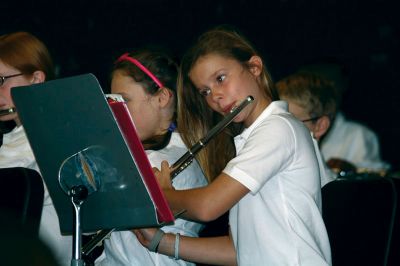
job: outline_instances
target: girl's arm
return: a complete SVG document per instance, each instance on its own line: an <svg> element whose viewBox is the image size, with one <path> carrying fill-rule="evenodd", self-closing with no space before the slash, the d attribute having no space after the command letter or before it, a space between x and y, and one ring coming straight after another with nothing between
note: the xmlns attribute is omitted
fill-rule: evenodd
<svg viewBox="0 0 400 266"><path fill-rule="evenodd" d="M179 259L199 263L215 265L236 265L236 254L233 242L230 236L203 238L180 236L178 249ZM163 254L173 257L175 256L175 248L176 234L166 233L162 238L157 248L157 252ZM154 236L156 229L142 229L138 230L133 230L138 239L145 247L149 246L151 240Z"/></svg>
<svg viewBox="0 0 400 266"><path fill-rule="evenodd" d="M221 173L214 181L207 186L200 188L185 190L174 190L171 184L170 173L170 169L167 162L163 161L161 165L161 172L157 170L154 170L160 184L171 208L175 212L186 210L183 216L190 219L205 221L211 221L217 218L233 207L237 202L249 192L249 189L225 173Z"/></svg>

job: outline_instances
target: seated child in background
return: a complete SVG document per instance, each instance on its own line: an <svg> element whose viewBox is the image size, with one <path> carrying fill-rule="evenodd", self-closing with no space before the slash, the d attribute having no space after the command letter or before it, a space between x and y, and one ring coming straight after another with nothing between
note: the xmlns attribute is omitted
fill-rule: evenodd
<svg viewBox="0 0 400 266"><path fill-rule="evenodd" d="M336 111L332 115L332 119L330 128L320 142L320 149L328 164L331 168L342 169L346 171L353 170L349 164L355 167L357 172L375 172L384 173L390 169L390 165L381 159L379 139L375 132L366 126L358 122L348 120L341 109L341 104L344 94L348 88L348 78L345 69L340 63L327 61L327 62L313 64L302 66L298 72L307 72L319 75L333 82L333 84L337 92L336 105Z"/></svg>
<svg viewBox="0 0 400 266"><path fill-rule="evenodd" d="M310 73L295 73L284 78L276 83L276 88L281 99L287 101L289 105L289 111L297 118L304 123L310 131L313 137L316 148L317 155L321 158L320 162L321 180L321 187L334 179L336 175L332 170L327 167L318 147L318 143L328 130L331 124L332 118L336 111L336 92L332 82L329 81L320 76Z"/></svg>
<svg viewBox="0 0 400 266"><path fill-rule="evenodd" d="M134 122L140 138L146 150L150 161L153 166L160 167L161 161L166 160L172 164L188 150L176 129L176 92L177 66L173 60L165 54L157 51L145 50L122 55L115 64L112 73L111 92L123 96ZM104 254L96 261L96 265L192 265L194 264L176 259L150 251L142 246L131 231L118 231L112 233L110 239L104 240ZM178 175L174 180L173 184L176 189L186 189L205 186L207 181L195 159L191 165ZM161 229L167 232L179 233L186 236L197 237L199 232L202 228L202 224L178 218L173 225L165 226Z"/></svg>
<svg viewBox="0 0 400 266"><path fill-rule="evenodd" d="M35 36L27 32L15 32L0 36L0 110L7 110L15 107L11 95L11 91L13 87L30 85L44 82L53 79L55 75L52 59L48 50L44 43ZM17 167L22 167L40 171L20 120L17 111L6 115L0 116L0 121L7 123L12 122L12 130L4 133L1 147L0 148L0 168ZM44 199L41 217L39 233L40 240L49 247L59 265L64 266L71 265L72 250L72 236L68 235L61 235L58 216L47 188L44 185Z"/></svg>

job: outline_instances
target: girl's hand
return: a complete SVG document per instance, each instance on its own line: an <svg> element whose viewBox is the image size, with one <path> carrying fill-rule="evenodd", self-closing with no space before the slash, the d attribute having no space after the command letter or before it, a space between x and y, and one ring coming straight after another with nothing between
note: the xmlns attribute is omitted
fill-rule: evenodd
<svg viewBox="0 0 400 266"><path fill-rule="evenodd" d="M171 172L171 170L167 161L162 161L161 166L161 171L157 168L153 168L153 171L158 180L159 183L161 188L164 190L168 190L169 189L173 190L170 174Z"/></svg>
<svg viewBox="0 0 400 266"><path fill-rule="evenodd" d="M148 248L150 243L158 229L154 228L146 228L144 229L136 229L131 231L136 235L136 236L139 241L144 247Z"/></svg>

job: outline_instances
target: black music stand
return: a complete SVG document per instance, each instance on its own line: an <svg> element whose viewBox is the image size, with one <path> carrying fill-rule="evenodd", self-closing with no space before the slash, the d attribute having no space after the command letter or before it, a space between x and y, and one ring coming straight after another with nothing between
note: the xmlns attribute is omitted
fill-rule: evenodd
<svg viewBox="0 0 400 266"><path fill-rule="evenodd" d="M119 230L144 227L156 227L174 220L173 215L152 172L150 164L134 128L133 121L129 121L134 132L130 132L129 141L123 134L95 76L92 73L28 86L16 87L12 89L12 96L44 180L51 196L59 218L61 233L74 235L73 257L70 265L82 265L81 254L81 234L106 229L115 229ZM71 201L75 210L71 212Z"/></svg>

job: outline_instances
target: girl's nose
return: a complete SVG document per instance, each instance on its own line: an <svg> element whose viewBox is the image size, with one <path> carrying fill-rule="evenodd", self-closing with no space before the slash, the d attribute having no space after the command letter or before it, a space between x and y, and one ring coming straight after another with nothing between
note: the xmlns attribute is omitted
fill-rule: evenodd
<svg viewBox="0 0 400 266"><path fill-rule="evenodd" d="M210 87L211 91L211 96L213 100L217 102L219 100L223 98L223 90L217 86L213 86L211 89Z"/></svg>

